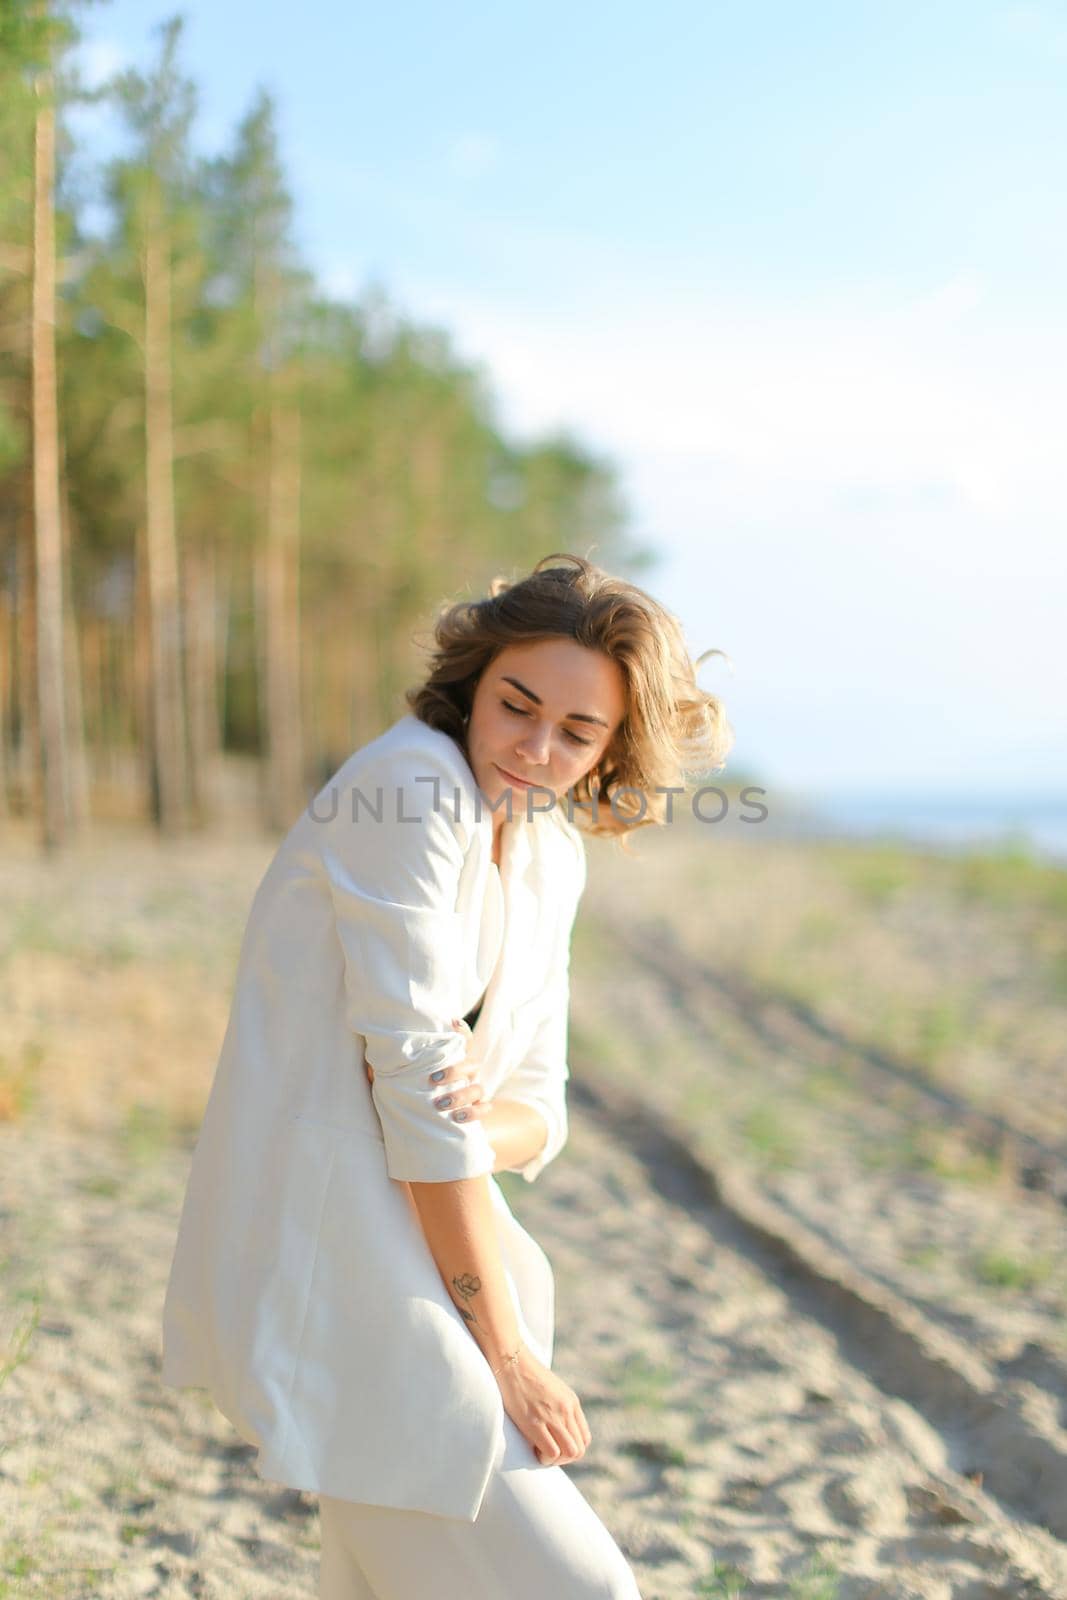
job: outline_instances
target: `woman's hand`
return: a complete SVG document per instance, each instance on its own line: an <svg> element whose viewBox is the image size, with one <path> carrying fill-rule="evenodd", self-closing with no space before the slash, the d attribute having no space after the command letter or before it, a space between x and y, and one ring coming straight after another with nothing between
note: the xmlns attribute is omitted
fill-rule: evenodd
<svg viewBox="0 0 1067 1600"><path fill-rule="evenodd" d="M505 1411L531 1446L541 1465L565 1465L581 1459L592 1438L578 1396L523 1344L519 1348L519 1362L508 1362L495 1374Z"/></svg>
<svg viewBox="0 0 1067 1600"><path fill-rule="evenodd" d="M439 1069L428 1077L434 1096L433 1103L441 1113L461 1122L484 1118L489 1112L492 1102L483 1098L478 1072L478 1064L464 1060L451 1066ZM453 1026L462 1029L470 1038L472 1031L465 1020L453 1019Z"/></svg>
<svg viewBox="0 0 1067 1600"><path fill-rule="evenodd" d="M428 1082L434 1096L433 1103L441 1113L461 1122L484 1118L492 1107L492 1101L483 1098L477 1063L463 1061L439 1070L441 1075L434 1082L435 1074L429 1074ZM452 1025L463 1030L471 1037L471 1029L464 1019L452 1019ZM367 1062L366 1067L369 1082L374 1083L374 1070Z"/></svg>

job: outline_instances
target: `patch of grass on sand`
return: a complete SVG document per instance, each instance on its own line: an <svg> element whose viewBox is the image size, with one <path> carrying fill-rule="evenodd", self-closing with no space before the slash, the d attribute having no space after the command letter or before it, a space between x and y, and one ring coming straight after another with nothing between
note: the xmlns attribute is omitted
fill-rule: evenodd
<svg viewBox="0 0 1067 1600"><path fill-rule="evenodd" d="M619 957L609 933L592 917L579 917L576 921L572 937L572 955L576 968L580 965L582 971L591 976L610 976L617 971Z"/></svg>
<svg viewBox="0 0 1067 1600"><path fill-rule="evenodd" d="M720 1115L722 1108L722 1089L715 1084L707 1081L698 1081L686 1086L680 1097L679 1104L684 1120L697 1124L708 1115Z"/></svg>
<svg viewBox="0 0 1067 1600"><path fill-rule="evenodd" d="M917 880L920 864L918 858L904 846L888 841L882 843L862 844L845 842L824 845L819 854L844 884L870 905L880 907Z"/></svg>
<svg viewBox="0 0 1067 1600"><path fill-rule="evenodd" d="M16 1294L15 1299L29 1299L32 1307L30 1313L16 1329L6 1351L0 1353L0 1389L11 1374L23 1361L28 1360L30 1342L40 1320L41 1294L39 1286Z"/></svg>
<svg viewBox="0 0 1067 1600"><path fill-rule="evenodd" d="M163 886L152 890L145 895L141 903L142 911L150 918L168 918L175 913L190 913L195 915L197 910L196 896L183 886Z"/></svg>
<svg viewBox="0 0 1067 1600"><path fill-rule="evenodd" d="M938 1266L943 1258L943 1250L937 1245L927 1244L910 1249L902 1253L901 1259L908 1265L924 1270Z"/></svg>
<svg viewBox="0 0 1067 1600"><path fill-rule="evenodd" d="M16 905L10 909L6 938L3 949L4 959L20 953L71 955L78 953L78 947L57 931L53 920L43 908L31 902Z"/></svg>
<svg viewBox="0 0 1067 1600"><path fill-rule="evenodd" d="M914 1042L912 1047L914 1055L927 1066L933 1066L956 1051L973 1036L974 1020L972 1008L954 996L942 995L927 1005L914 1005L911 1009L914 1020Z"/></svg>
<svg viewBox="0 0 1067 1600"><path fill-rule="evenodd" d="M741 1600L748 1586L748 1579L744 1572L732 1564L714 1561L711 1570L697 1581L695 1592L703 1600Z"/></svg>
<svg viewBox="0 0 1067 1600"><path fill-rule="evenodd" d="M752 1106L741 1118L740 1132L749 1149L766 1168L781 1169L795 1165L798 1153L795 1132L784 1122L781 1108L769 1100Z"/></svg>
<svg viewBox="0 0 1067 1600"><path fill-rule="evenodd" d="M1067 912L1067 870L1055 864L1037 859L1028 840L1022 838L1008 841L1004 845L944 859L943 867L950 885L961 898L972 901L982 901L998 906L1036 904L1052 911Z"/></svg>
<svg viewBox="0 0 1067 1600"><path fill-rule="evenodd" d="M790 1580L787 1592L790 1600L835 1600L839 1593L840 1575L837 1565L829 1556L820 1553L810 1556L807 1569Z"/></svg>
<svg viewBox="0 0 1067 1600"><path fill-rule="evenodd" d="M970 1258L971 1271L979 1282L989 1287L1011 1289L1031 1289L1048 1284L1057 1267L1052 1257L1044 1254L1028 1255L1022 1252L1012 1252L1002 1247L992 1247L976 1253Z"/></svg>
<svg viewBox="0 0 1067 1600"><path fill-rule="evenodd" d="M988 1185L1003 1182L1007 1175L1002 1153L977 1149L967 1144L958 1128L915 1125L903 1131L891 1144L895 1164L907 1170L930 1173L941 1178L979 1185Z"/></svg>
<svg viewBox="0 0 1067 1600"><path fill-rule="evenodd" d="M831 1065L814 1064L805 1069L800 1091L805 1100L815 1105L838 1106L847 1106L855 1101L856 1091L850 1077L855 1063L836 1061Z"/></svg>
<svg viewBox="0 0 1067 1600"><path fill-rule="evenodd" d="M39 1566L37 1547L40 1541L38 1536L32 1549L18 1540L5 1540L0 1547L0 1600L26 1593L23 1580L32 1579Z"/></svg>
<svg viewBox="0 0 1067 1600"><path fill-rule="evenodd" d="M118 1131L119 1144L127 1157L137 1165L153 1165L174 1141L174 1122L165 1107L137 1101L129 1107Z"/></svg>
<svg viewBox="0 0 1067 1600"><path fill-rule="evenodd" d="M1067 998L1067 949L1054 949L1048 954L1038 948L1035 958L1040 961L1044 982L1055 997L1061 1000Z"/></svg>
<svg viewBox="0 0 1067 1600"><path fill-rule="evenodd" d="M101 1497L110 1507L122 1509L138 1498L143 1488L143 1474L128 1462L109 1462L106 1467L107 1478L101 1492Z"/></svg>
<svg viewBox="0 0 1067 1600"><path fill-rule="evenodd" d="M135 940L124 934L116 934L109 937L100 944L94 953L107 965L117 967L126 966L138 959L141 953Z"/></svg>
<svg viewBox="0 0 1067 1600"><path fill-rule="evenodd" d="M610 1028L584 1014L580 1021L572 1016L570 1027L571 1053L575 1059L586 1057L597 1062L602 1067L609 1068L616 1065L624 1070L626 1063L621 1039Z"/></svg>
<svg viewBox="0 0 1067 1600"><path fill-rule="evenodd" d="M636 1459L660 1466L687 1466L688 1459L684 1451L678 1447L664 1441L639 1439L624 1442L621 1447L622 1452Z"/></svg>
<svg viewBox="0 0 1067 1600"><path fill-rule="evenodd" d="M0 1549L0 1600L15 1600L30 1593L44 1600L84 1600L85 1595L100 1595L105 1577L110 1578L118 1569L118 1563L108 1566L59 1566L42 1564L41 1553L50 1554L50 1549L42 1550L41 1535L36 1534L32 1553L12 1543L10 1565L4 1550ZM26 1587L26 1578L32 1579L32 1590Z"/></svg>
<svg viewBox="0 0 1067 1600"><path fill-rule="evenodd" d="M963 900L1003 907L1033 905L1056 911L1067 911L1067 870L1057 864L1040 859L1026 835L1017 835L997 844L956 852L938 853L914 850L906 844L889 840L866 843L847 841L823 843L819 857L837 878L871 906L882 906L903 891L919 886L941 888Z"/></svg>
<svg viewBox="0 0 1067 1600"><path fill-rule="evenodd" d="M754 964L749 979L773 994L781 996L815 1012L831 1006L838 996L840 987L839 977L833 970L813 971L804 969L803 961L811 951L811 942L792 936L788 944L777 950L768 950L757 971Z"/></svg>
<svg viewBox="0 0 1067 1600"><path fill-rule="evenodd" d="M802 913L793 934L794 939L808 947L820 945L827 946L833 944L836 939L847 931L848 924L840 915L825 908L815 907Z"/></svg>
<svg viewBox="0 0 1067 1600"><path fill-rule="evenodd" d="M627 1358L622 1371L620 1383L620 1396L624 1408L639 1407L653 1410L662 1409L666 1402L667 1394L674 1380L674 1374L670 1368L650 1361L642 1354Z"/></svg>

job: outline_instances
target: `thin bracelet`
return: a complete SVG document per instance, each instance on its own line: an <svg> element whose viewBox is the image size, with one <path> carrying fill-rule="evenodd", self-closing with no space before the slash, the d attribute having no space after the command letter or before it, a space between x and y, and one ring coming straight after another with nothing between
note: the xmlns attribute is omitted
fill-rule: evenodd
<svg viewBox="0 0 1067 1600"><path fill-rule="evenodd" d="M490 1369L495 1376L506 1364L518 1362L520 1352L522 1347L521 1342L513 1354L504 1358L497 1368Z"/></svg>

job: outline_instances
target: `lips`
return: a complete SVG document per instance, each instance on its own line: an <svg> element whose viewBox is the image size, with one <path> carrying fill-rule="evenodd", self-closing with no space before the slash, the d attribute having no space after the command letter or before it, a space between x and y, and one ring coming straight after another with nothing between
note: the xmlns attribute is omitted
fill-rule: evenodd
<svg viewBox="0 0 1067 1600"><path fill-rule="evenodd" d="M510 783L514 783L521 787L528 788L534 786L532 783L511 774L498 765L498 769L501 773Z"/></svg>

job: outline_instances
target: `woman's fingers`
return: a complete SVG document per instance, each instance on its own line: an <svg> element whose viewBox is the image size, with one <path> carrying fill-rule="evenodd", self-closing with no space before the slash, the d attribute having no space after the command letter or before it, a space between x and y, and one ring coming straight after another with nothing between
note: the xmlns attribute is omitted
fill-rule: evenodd
<svg viewBox="0 0 1067 1600"><path fill-rule="evenodd" d="M490 1103L483 1098L481 1085L476 1081L468 1085L454 1086L446 1084L443 1092L435 1095L433 1103L437 1109L462 1121L486 1114Z"/></svg>
<svg viewBox="0 0 1067 1600"><path fill-rule="evenodd" d="M476 1064L463 1061L429 1074L430 1086L434 1093L434 1106L444 1114L453 1116L455 1120L464 1121L485 1115L489 1104L483 1097ZM471 1030L465 1020L452 1018L452 1025L471 1035Z"/></svg>
<svg viewBox="0 0 1067 1600"><path fill-rule="evenodd" d="M585 1450L585 1445L576 1428L565 1428L561 1426L558 1432L564 1455L570 1460L580 1459Z"/></svg>
<svg viewBox="0 0 1067 1600"><path fill-rule="evenodd" d="M568 1465L584 1456L586 1445L559 1423L553 1423L550 1429L546 1426L546 1440L544 1445L539 1447L537 1453L543 1465Z"/></svg>

